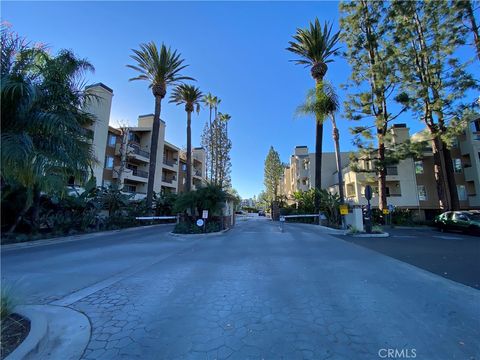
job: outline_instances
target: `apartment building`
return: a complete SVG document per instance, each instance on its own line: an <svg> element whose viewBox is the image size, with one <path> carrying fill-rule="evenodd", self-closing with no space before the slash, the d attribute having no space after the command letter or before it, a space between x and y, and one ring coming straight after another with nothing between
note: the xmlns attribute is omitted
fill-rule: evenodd
<svg viewBox="0 0 480 360"><path fill-rule="evenodd" d="M196 147L192 149L192 180L191 189L195 190L202 186L206 183L206 168L205 164L206 160L206 155L204 147ZM181 151L180 156L179 179L178 188L178 193L186 192L186 173L187 165L186 152Z"/></svg>
<svg viewBox="0 0 480 360"><path fill-rule="evenodd" d="M315 186L315 153L309 153L307 146L296 146L294 150L294 154L290 157L289 162L285 168L279 191L280 195L285 195L288 199L292 198L293 194L298 191L306 191ZM336 170L335 153L325 152L322 155L322 188L326 189L335 184ZM349 152L342 152L341 155L342 164L347 164L349 159Z"/></svg>
<svg viewBox="0 0 480 360"><path fill-rule="evenodd" d="M430 219L439 211L438 198L434 174L433 156L431 148L426 148L420 159L407 158L387 168L386 189L388 204L400 208L406 208L418 211L418 216L423 219ZM469 126L462 135L458 137L451 151L460 205L461 209L480 209L480 119L476 118L469 121ZM285 168L280 192L290 199L295 191L304 191L314 187L315 153L308 153L308 148L304 146L298 146L291 157L289 165ZM367 201L364 196L366 184L373 188L372 207L378 207L378 181L376 175L368 172L372 167L371 161L360 161L358 165L366 172L354 172L350 166L348 153L341 153L342 163L342 170L346 201L351 204L367 205ZM322 159L322 188L327 189L333 193L338 193L338 177L334 153L324 153ZM410 135L409 130L405 124L396 124L389 130L392 134L390 147L401 143L410 138L414 141L422 141L426 139L426 133L422 132Z"/></svg>
<svg viewBox="0 0 480 360"><path fill-rule="evenodd" d="M98 162L93 170L98 186L108 186L114 183L119 184L124 192L134 194L134 199L141 199L146 197L151 153L150 148L154 115L152 114L138 116L137 126L121 128L116 128L108 125L113 94L112 90L100 83L88 87L87 90L100 100L93 100L88 105L86 110L96 116L97 120L93 126L89 129L93 134L92 146ZM180 191L183 185L179 180L182 175L181 165L181 156L182 152L179 147L165 140L166 124L161 119L157 146L154 191L160 193L176 193ZM198 187L205 181L205 156L203 148L195 148L192 152L194 159L192 166L193 184Z"/></svg>

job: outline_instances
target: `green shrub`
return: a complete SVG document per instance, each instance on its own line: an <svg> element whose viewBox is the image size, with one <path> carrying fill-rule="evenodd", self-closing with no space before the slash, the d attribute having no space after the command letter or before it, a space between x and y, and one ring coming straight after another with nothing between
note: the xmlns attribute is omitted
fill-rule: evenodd
<svg viewBox="0 0 480 360"><path fill-rule="evenodd" d="M16 301L13 296L12 292L12 288L4 283L1 287L0 302L0 319L3 320L12 313L13 309L17 304Z"/></svg>

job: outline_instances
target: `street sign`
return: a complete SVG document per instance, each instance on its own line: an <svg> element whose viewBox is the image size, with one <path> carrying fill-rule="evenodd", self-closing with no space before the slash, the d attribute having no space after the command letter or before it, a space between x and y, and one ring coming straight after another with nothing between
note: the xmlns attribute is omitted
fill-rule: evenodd
<svg viewBox="0 0 480 360"><path fill-rule="evenodd" d="M388 209L391 213L392 212L395 210L395 206L391 204L388 205Z"/></svg>
<svg viewBox="0 0 480 360"><path fill-rule="evenodd" d="M205 219L209 218L208 217L208 210L203 210L202 214L202 218Z"/></svg>
<svg viewBox="0 0 480 360"><path fill-rule="evenodd" d="M372 189L370 185L366 185L365 188L365 197L369 202L372 198Z"/></svg>
<svg viewBox="0 0 480 360"><path fill-rule="evenodd" d="M390 209L383 209L383 214L387 215L387 213L388 215L390 211L388 210Z"/></svg>
<svg viewBox="0 0 480 360"><path fill-rule="evenodd" d="M196 223L196 224L198 227L202 227L204 224L204 220L200 219L198 219Z"/></svg>
<svg viewBox="0 0 480 360"><path fill-rule="evenodd" d="M280 219L281 222L285 222L285 217L283 216L281 216Z"/></svg>
<svg viewBox="0 0 480 360"><path fill-rule="evenodd" d="M342 204L339 206L340 212L340 214L343 215L348 215L348 205L346 204Z"/></svg>

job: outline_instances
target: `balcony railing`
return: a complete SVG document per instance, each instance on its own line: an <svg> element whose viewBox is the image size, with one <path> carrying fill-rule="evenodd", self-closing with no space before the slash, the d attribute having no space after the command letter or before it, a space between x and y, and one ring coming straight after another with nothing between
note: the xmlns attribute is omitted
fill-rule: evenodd
<svg viewBox="0 0 480 360"><path fill-rule="evenodd" d="M132 146L131 144L132 150L133 148L133 153L147 158L150 158L150 153L146 151L142 150L137 146Z"/></svg>
<svg viewBox="0 0 480 360"><path fill-rule="evenodd" d="M398 175L398 168L395 166L387 166L386 169L386 174L389 175Z"/></svg>
<svg viewBox="0 0 480 360"><path fill-rule="evenodd" d="M176 159L172 160L163 159L163 162L165 165L172 166L172 167L177 164L177 160Z"/></svg>
<svg viewBox="0 0 480 360"><path fill-rule="evenodd" d="M171 183L176 180L176 177L174 176L170 178L164 177L162 177L162 181L166 183Z"/></svg>
<svg viewBox="0 0 480 360"><path fill-rule="evenodd" d="M194 175L200 177L202 177L202 172L198 170L194 170Z"/></svg>
<svg viewBox="0 0 480 360"><path fill-rule="evenodd" d="M131 169L132 171L132 175L144 178L148 178L148 172L146 171L135 169Z"/></svg>

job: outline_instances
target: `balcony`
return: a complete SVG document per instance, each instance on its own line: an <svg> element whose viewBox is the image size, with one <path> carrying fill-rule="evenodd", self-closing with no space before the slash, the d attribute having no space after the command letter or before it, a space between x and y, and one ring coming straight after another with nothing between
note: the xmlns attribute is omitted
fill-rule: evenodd
<svg viewBox="0 0 480 360"><path fill-rule="evenodd" d="M468 181L473 181L479 178L477 173L476 172L474 167L470 166L471 167L464 167L464 172L465 180Z"/></svg>
<svg viewBox="0 0 480 360"><path fill-rule="evenodd" d="M162 176L162 182L171 184L172 183L175 181L176 181L176 176L166 177L168 176Z"/></svg>
<svg viewBox="0 0 480 360"><path fill-rule="evenodd" d="M193 176L199 177L202 178L202 172L200 170L194 169L193 170Z"/></svg>
<svg viewBox="0 0 480 360"><path fill-rule="evenodd" d="M148 179L148 172L146 171L135 169L125 168L123 171L122 176L124 180L129 180L142 183L147 183ZM119 177L120 167L116 166L113 172L112 177L114 178L118 178Z"/></svg>
<svg viewBox="0 0 480 360"><path fill-rule="evenodd" d="M173 168L178 164L178 160L176 159L165 159L164 157L163 162L163 164L169 167Z"/></svg>
<svg viewBox="0 0 480 360"><path fill-rule="evenodd" d="M131 148L133 153L148 159L150 158L150 153L144 150L141 150L138 146L132 145L131 144Z"/></svg>
<svg viewBox="0 0 480 360"><path fill-rule="evenodd" d="M146 171L135 169L128 169L132 171L132 175L144 178L148 178L148 172Z"/></svg>

